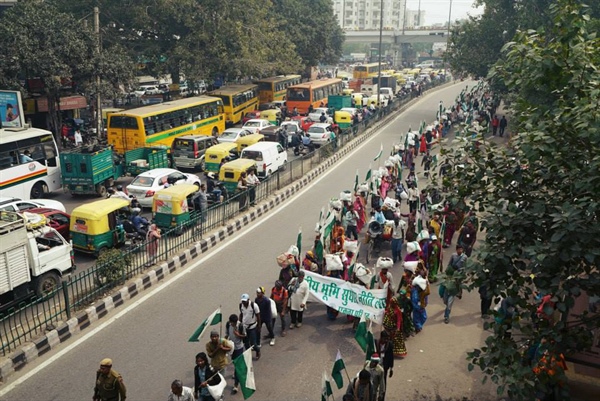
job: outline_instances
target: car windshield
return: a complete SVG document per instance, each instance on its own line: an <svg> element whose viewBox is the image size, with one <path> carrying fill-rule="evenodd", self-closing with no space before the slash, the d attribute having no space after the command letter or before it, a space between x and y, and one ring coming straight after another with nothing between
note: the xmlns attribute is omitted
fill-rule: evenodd
<svg viewBox="0 0 600 401"><path fill-rule="evenodd" d="M239 135L238 134L237 132L225 131L219 136L219 137L223 139L235 138Z"/></svg>
<svg viewBox="0 0 600 401"><path fill-rule="evenodd" d="M315 127L313 126L309 128L308 132L311 133L320 134L325 132L325 129L321 127Z"/></svg>
<svg viewBox="0 0 600 401"><path fill-rule="evenodd" d="M250 121L245 124L246 127L260 127L260 125L261 123L257 121Z"/></svg>
<svg viewBox="0 0 600 401"><path fill-rule="evenodd" d="M131 182L130 186L148 187L152 187L154 180L154 178L145 176L138 176Z"/></svg>

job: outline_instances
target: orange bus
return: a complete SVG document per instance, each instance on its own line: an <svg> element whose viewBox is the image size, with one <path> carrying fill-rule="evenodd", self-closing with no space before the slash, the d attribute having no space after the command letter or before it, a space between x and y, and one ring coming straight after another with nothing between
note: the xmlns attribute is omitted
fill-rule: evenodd
<svg viewBox="0 0 600 401"><path fill-rule="evenodd" d="M341 95L343 88L342 80L338 78L331 78L327 79L322 79L299 84L288 87L286 98L286 106L290 112L296 107L300 114L307 114L311 104L315 108L320 107L322 103L327 104L329 95Z"/></svg>

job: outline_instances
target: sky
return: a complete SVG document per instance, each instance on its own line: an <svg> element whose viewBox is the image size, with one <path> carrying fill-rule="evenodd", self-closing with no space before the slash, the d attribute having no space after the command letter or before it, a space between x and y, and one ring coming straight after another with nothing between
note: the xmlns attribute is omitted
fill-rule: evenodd
<svg viewBox="0 0 600 401"><path fill-rule="evenodd" d="M425 11L423 25L432 25L438 23L446 24L448 20L449 12L450 0L407 0L407 9L418 11L420 2L421 10ZM452 12L451 19L453 20L466 18L468 14L475 16L475 15L479 15L483 12L482 8L477 9L473 8L474 0L452 0Z"/></svg>

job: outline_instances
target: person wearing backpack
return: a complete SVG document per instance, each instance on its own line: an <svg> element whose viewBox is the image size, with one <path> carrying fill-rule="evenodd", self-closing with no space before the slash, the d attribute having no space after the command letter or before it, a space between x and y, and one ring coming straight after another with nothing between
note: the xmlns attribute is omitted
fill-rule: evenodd
<svg viewBox="0 0 600 401"><path fill-rule="evenodd" d="M271 290L271 298L276 304L277 315L279 315L281 322L281 335L283 338L286 334L285 328L286 324L286 321L285 317L287 313L287 307L289 295L288 296L288 291L280 280L277 280L274 287Z"/></svg>
<svg viewBox="0 0 600 401"><path fill-rule="evenodd" d="M455 270L450 266L446 271L445 278L441 283L439 287L439 294L443 301L446 307L444 313L444 323L448 324L452 307L455 299L462 297L462 293L459 272L455 272Z"/></svg>
<svg viewBox="0 0 600 401"><path fill-rule="evenodd" d="M225 338L233 342L234 348L231 356L231 360L234 360L243 353L245 349L244 345L244 341L246 337L246 333L243 324L239 320L237 315L231 314L226 325L226 334ZM234 385L231 391L232 394L236 394L238 392L238 388L239 380L235 374L234 370Z"/></svg>
<svg viewBox="0 0 600 401"><path fill-rule="evenodd" d="M260 309L255 303L251 301L248 294L242 294L241 301L239 305L240 315L239 319L242 323L246 332L246 336L244 342L246 349L253 347L256 352L256 360L259 360L261 355L260 351L259 330L261 326L260 315Z"/></svg>

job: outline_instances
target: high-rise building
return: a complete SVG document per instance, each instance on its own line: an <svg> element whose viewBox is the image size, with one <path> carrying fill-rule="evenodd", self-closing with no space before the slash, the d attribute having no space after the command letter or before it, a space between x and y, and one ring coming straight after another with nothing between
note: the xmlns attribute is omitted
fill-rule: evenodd
<svg viewBox="0 0 600 401"><path fill-rule="evenodd" d="M410 10L406 9L406 17L405 28L410 29L421 26L425 26L425 11L421 10Z"/></svg>
<svg viewBox="0 0 600 401"><path fill-rule="evenodd" d="M342 29L351 30L378 30L380 26L381 12L381 0L332 0L334 13ZM406 0L383 0L383 29L388 30L401 30L403 26L405 4Z"/></svg>

